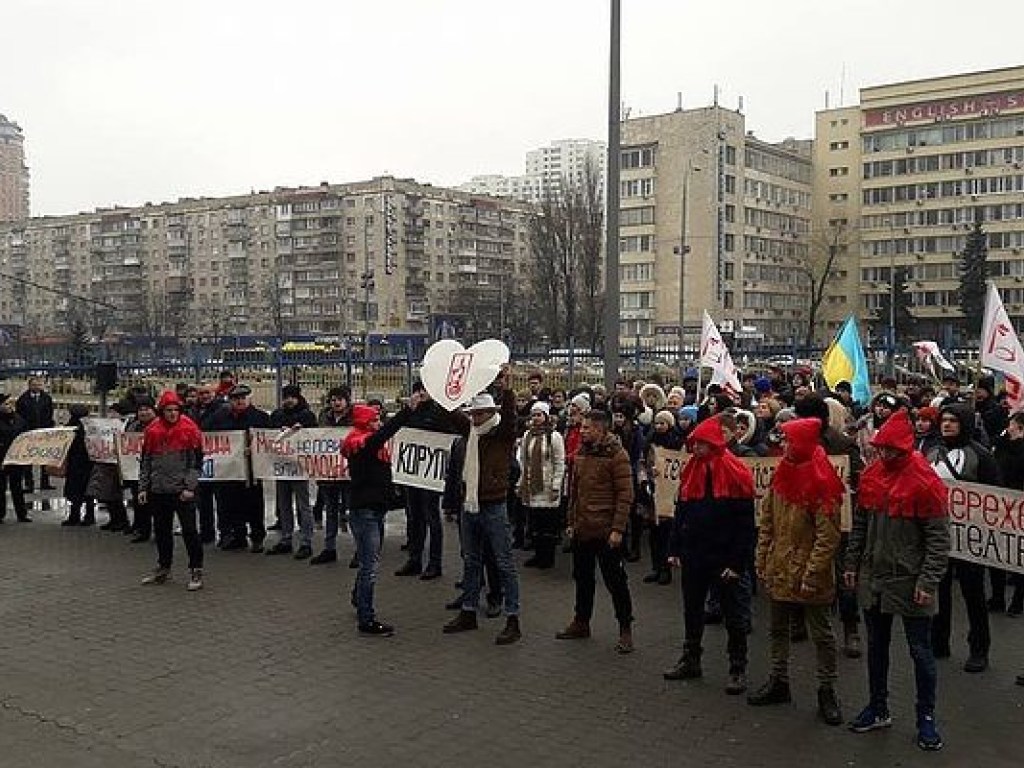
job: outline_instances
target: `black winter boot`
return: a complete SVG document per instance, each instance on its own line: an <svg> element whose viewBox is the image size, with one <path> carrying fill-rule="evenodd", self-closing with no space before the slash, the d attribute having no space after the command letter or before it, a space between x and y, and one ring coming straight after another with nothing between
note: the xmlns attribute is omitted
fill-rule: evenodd
<svg viewBox="0 0 1024 768"><path fill-rule="evenodd" d="M748 703L753 706L761 706L786 703L792 702L789 683L778 678L774 677L770 677L766 683L754 693L749 695L747 699Z"/></svg>
<svg viewBox="0 0 1024 768"><path fill-rule="evenodd" d="M701 664L702 648L694 643L687 642L684 646L684 652L674 667L663 673L663 679L670 680L698 679L702 677L702 669Z"/></svg>

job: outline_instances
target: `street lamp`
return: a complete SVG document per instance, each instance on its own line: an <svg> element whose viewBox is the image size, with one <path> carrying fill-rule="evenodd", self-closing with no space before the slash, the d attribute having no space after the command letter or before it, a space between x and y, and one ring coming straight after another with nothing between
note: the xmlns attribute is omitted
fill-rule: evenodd
<svg viewBox="0 0 1024 768"><path fill-rule="evenodd" d="M895 376L895 303L896 289L895 256L896 247L894 219L891 213L888 220L890 232L889 275L889 295L888 330L888 351L887 372L890 377Z"/></svg>
<svg viewBox="0 0 1024 768"><path fill-rule="evenodd" d="M689 243L689 187L692 173L699 172L702 168L693 164L693 159L689 158L684 175L681 204L681 216L680 245L677 250L680 257L679 286L679 326L678 330L680 378L685 375L684 353L685 349L685 270L686 256L691 250Z"/></svg>

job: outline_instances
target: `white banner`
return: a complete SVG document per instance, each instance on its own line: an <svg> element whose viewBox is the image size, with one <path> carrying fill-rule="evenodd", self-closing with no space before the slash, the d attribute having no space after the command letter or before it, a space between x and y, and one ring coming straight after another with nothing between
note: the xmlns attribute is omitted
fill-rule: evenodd
<svg viewBox="0 0 1024 768"><path fill-rule="evenodd" d="M996 487L970 483L948 482L951 534L950 557L1024 574L1024 493Z"/></svg>
<svg viewBox="0 0 1024 768"><path fill-rule="evenodd" d="M329 427L325 428L302 428L297 430L251 429L251 459L254 478L269 480L343 480L349 478L347 462L341 454L341 447L350 428Z"/></svg>
<svg viewBox="0 0 1024 768"><path fill-rule="evenodd" d="M443 493L446 474L452 445L455 439L454 435L411 428L401 428L392 440L391 454L393 482L399 484Z"/></svg>
<svg viewBox="0 0 1024 768"><path fill-rule="evenodd" d="M944 370L952 372L955 371L953 364L944 357L936 342L932 341L919 341L912 343L918 359L921 363L927 365L931 371L933 377L939 378L935 366L937 365Z"/></svg>
<svg viewBox="0 0 1024 768"><path fill-rule="evenodd" d="M246 431L226 431L203 433L203 448L204 458L200 481L248 481L248 463L246 459ZM122 479L126 481L138 481L143 439L143 432L121 432L118 437L118 457Z"/></svg>
<svg viewBox="0 0 1024 768"><path fill-rule="evenodd" d="M59 427L61 428L38 429L25 432L17 436L8 450L3 462L3 466L13 465L58 467L64 464L69 448L75 437L75 428Z"/></svg>
<svg viewBox="0 0 1024 768"><path fill-rule="evenodd" d="M1008 406L1011 413L1024 408L1024 349L1009 319L995 283L989 282L982 333L981 366L1003 373Z"/></svg>
<svg viewBox="0 0 1024 768"><path fill-rule="evenodd" d="M120 419L112 418L100 418L86 417L81 420L85 431L85 443L88 456L94 463L113 464L118 464L118 437L124 430L124 424Z"/></svg>
<svg viewBox="0 0 1024 768"><path fill-rule="evenodd" d="M720 384L736 393L741 392L741 385L735 365L714 321L705 309L703 317L700 366L712 368L711 383Z"/></svg>

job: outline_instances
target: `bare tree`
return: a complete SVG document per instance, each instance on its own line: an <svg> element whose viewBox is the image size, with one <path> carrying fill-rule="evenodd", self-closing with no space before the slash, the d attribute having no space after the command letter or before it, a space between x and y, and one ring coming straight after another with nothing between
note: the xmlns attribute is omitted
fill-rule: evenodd
<svg viewBox="0 0 1024 768"><path fill-rule="evenodd" d="M597 170L588 162L582 181L564 176L561 196L550 195L546 198L531 226L531 281L533 304L538 310L538 319L553 345L560 346L572 336L596 346L601 338L601 311L603 295L602 261L604 213Z"/></svg>
<svg viewBox="0 0 1024 768"><path fill-rule="evenodd" d="M835 289L834 283L839 264L848 244L849 228L847 224L830 224L812 238L806 261L798 267L804 276L807 295L807 311L804 343L807 348L813 346L819 325L822 305Z"/></svg>

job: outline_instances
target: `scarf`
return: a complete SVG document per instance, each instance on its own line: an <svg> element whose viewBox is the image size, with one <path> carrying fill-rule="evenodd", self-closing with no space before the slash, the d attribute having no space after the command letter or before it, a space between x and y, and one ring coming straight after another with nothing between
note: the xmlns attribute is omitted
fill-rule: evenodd
<svg viewBox="0 0 1024 768"><path fill-rule="evenodd" d="M784 423L781 428L786 437L787 445L781 462L776 469L770 487L783 501L831 516L839 510L846 488L819 442L822 424L819 418L803 418Z"/></svg>
<svg viewBox="0 0 1024 768"><path fill-rule="evenodd" d="M700 423L688 437L687 444L692 454L694 442L701 442L711 447L711 455L701 457L691 455L682 470L680 484L680 500L687 501L704 499L709 493L715 499L735 498L750 499L754 497L754 483L752 471L743 461L728 451L720 422L717 418L710 418Z"/></svg>
<svg viewBox="0 0 1024 768"><path fill-rule="evenodd" d="M493 431L500 424L501 418L499 413L496 413L480 425L471 425L466 447L466 458L463 470L463 478L466 488L464 507L465 511L471 513L479 513L480 507L478 496L480 463L479 458L479 438Z"/></svg>
<svg viewBox="0 0 1024 768"><path fill-rule="evenodd" d="M948 488L925 457L913 448L914 442L913 430L905 410L900 410L889 418L872 440L873 447L890 447L900 450L902 455L890 460L877 459L862 472L858 489L858 503L861 508L886 512L890 517L921 518L945 517L948 513Z"/></svg>
<svg viewBox="0 0 1024 768"><path fill-rule="evenodd" d="M544 477L544 460L550 440L551 430L545 426L538 429L531 428L527 434L527 460L524 467L524 486L534 496L543 494L545 490Z"/></svg>

